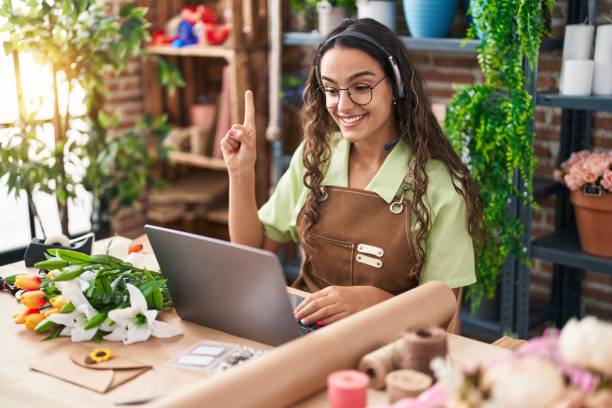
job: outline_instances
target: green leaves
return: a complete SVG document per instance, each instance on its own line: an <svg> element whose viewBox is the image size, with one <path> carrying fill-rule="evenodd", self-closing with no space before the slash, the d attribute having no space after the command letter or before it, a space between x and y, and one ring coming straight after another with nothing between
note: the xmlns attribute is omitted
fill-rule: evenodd
<svg viewBox="0 0 612 408"><path fill-rule="evenodd" d="M533 67L537 59L541 41L546 32L543 16L542 2L527 0L475 0L470 3L474 22L467 35L473 39L477 32L482 35L482 43L478 48L478 60L484 76L484 83L460 88L452 98L444 124L445 130L455 150L470 169L472 176L480 186L483 203L485 241L476 258L477 283L469 288L468 296L473 300L472 309L477 308L483 296L493 296L497 287L501 269L510 253L525 264L529 261L523 249L522 238L524 227L508 210L511 200L517 200L521 204L534 206L531 181L536 164L533 148L534 132L532 126L534 114L534 103L526 87L529 78L525 78L523 64L525 58ZM550 11L553 1L546 0L546 6ZM523 190L518 189L516 183L523 184Z"/></svg>

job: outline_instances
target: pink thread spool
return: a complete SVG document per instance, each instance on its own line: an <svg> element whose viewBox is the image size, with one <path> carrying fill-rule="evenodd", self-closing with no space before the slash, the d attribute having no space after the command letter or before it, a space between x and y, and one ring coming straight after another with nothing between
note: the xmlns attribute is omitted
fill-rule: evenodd
<svg viewBox="0 0 612 408"><path fill-rule="evenodd" d="M355 370L345 370L332 373L328 376L327 383L330 408L364 408L367 404L367 389L369 382L369 378L367 375Z"/></svg>

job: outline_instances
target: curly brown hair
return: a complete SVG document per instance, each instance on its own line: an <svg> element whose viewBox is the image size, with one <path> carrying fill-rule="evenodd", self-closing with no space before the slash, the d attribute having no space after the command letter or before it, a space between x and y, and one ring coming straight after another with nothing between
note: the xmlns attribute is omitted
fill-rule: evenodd
<svg viewBox="0 0 612 408"><path fill-rule="evenodd" d="M409 166L412 176L410 188L414 194L409 206L415 215L417 231L409 240L418 261L409 270L410 276L418 277L425 260L425 244L430 228L430 214L426 194L428 183L426 166L430 159L440 160L448 169L454 188L465 200L467 211L466 222L468 230L475 243L482 242L482 211L478 185L470 176L469 172L450 144L433 113L422 80L410 58L407 50L399 38L385 26L372 19L346 19L331 32L319 46L305 86L304 97L304 116L305 140L303 152L303 161L305 168L304 183L311 191L304 205L305 231L310 230L318 220L318 205L322 192L323 170L330 157L329 136L339 130L326 107L324 93L320 91L320 80L317 76L321 57L332 47L354 48L365 52L376 60L389 78L395 78L384 52L368 42L351 36L344 36L328 41L331 37L348 30L360 32L372 38L379 44L383 44L386 50L395 59L405 84L405 97L400 99L395 85L392 93L397 103L394 110L395 122L403 140L411 146L412 156Z"/></svg>

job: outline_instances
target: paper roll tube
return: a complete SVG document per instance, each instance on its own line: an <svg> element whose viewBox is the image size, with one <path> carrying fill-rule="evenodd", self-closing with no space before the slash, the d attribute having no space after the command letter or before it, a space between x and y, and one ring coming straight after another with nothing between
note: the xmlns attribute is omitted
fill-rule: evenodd
<svg viewBox="0 0 612 408"><path fill-rule="evenodd" d="M389 396L389 402L392 403L404 398L413 398L418 396L432 385L432 379L430 376L414 370L406 369L394 371L387 375L385 379L387 391Z"/></svg>
<svg viewBox="0 0 612 408"><path fill-rule="evenodd" d="M429 282L312 333L274 349L262 357L224 373L189 386L155 401L152 407L178 406L185 408L207 406L256 407L286 406L293 404L325 387L326 378L332 372L356 367L361 357L371 351L399 338L404 331L430 326L446 327L456 310L456 299L451 290L442 282Z"/></svg>
<svg viewBox="0 0 612 408"><path fill-rule="evenodd" d="M612 59L610 62L594 61L593 84L592 93L595 95L604 96L608 96L612 95Z"/></svg>
<svg viewBox="0 0 612 408"><path fill-rule="evenodd" d="M567 60L563 62L563 72L561 82L560 93L564 95L573 96L589 96L592 90L593 70L594 62L591 60Z"/></svg>
<svg viewBox="0 0 612 408"><path fill-rule="evenodd" d="M597 62L601 62L612 63L612 24L608 24L604 25L600 25L597 29L597 32L595 44L594 60ZM612 72L608 74L612 76Z"/></svg>
<svg viewBox="0 0 612 408"><path fill-rule="evenodd" d="M562 60L576 59L574 60L583 60L590 59L592 54L592 50L594 30L594 26L583 24L576 24L572 25L566 25L564 39Z"/></svg>

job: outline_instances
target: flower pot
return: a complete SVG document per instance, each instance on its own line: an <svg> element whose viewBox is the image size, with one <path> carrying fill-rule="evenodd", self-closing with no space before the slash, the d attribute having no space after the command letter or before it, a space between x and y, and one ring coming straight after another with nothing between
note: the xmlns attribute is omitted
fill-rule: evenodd
<svg viewBox="0 0 612 408"><path fill-rule="evenodd" d="M395 32L396 28L396 10L395 1L383 0L358 0L357 4L358 18L371 18L387 26L391 31Z"/></svg>
<svg viewBox="0 0 612 408"><path fill-rule="evenodd" d="M318 30L321 35L325 36L346 17L346 11L344 7L332 7L331 4L325 1L317 3L318 23Z"/></svg>
<svg viewBox="0 0 612 408"><path fill-rule="evenodd" d="M435 38L446 37L449 33L451 29L458 4L458 0L403 0L403 5L405 17L410 32L413 37L422 38L434 37Z"/></svg>
<svg viewBox="0 0 612 408"><path fill-rule="evenodd" d="M597 256L612 257L612 193L603 192L601 196L594 196L586 195L580 190L576 191L572 191L570 195L570 201L574 206L580 242L583 251Z"/></svg>

